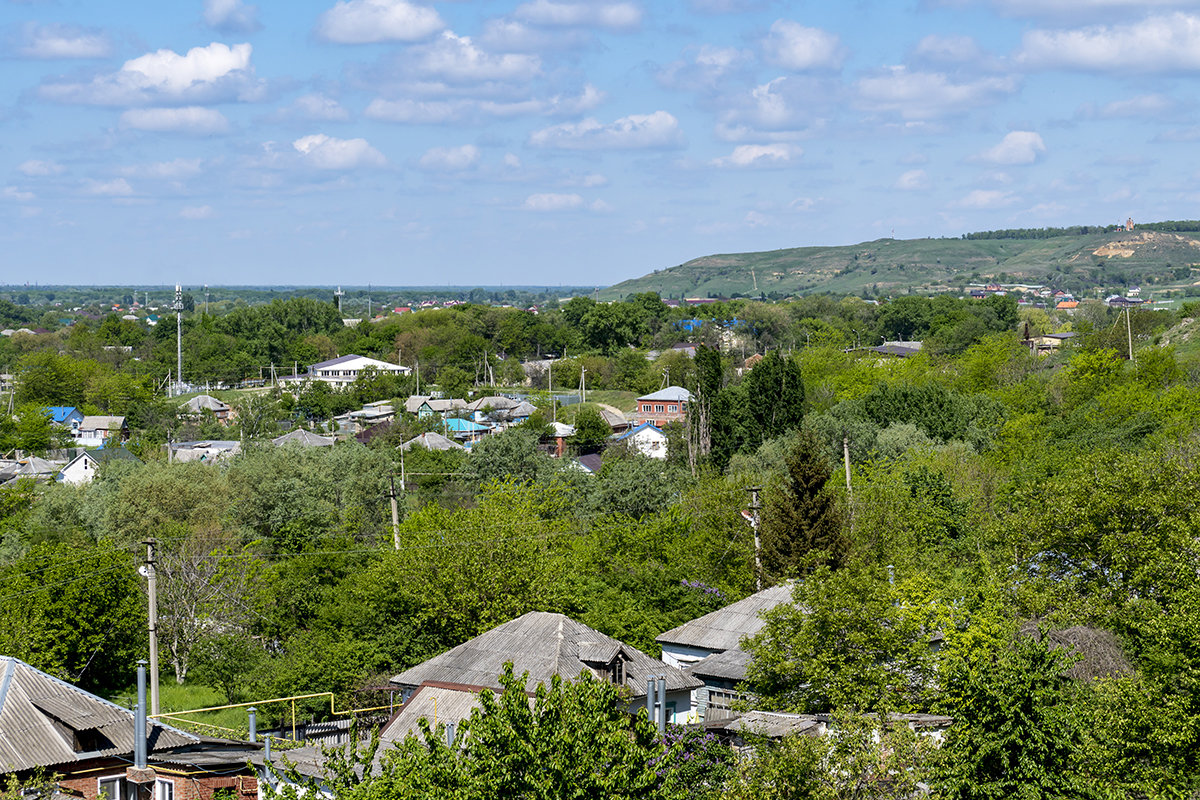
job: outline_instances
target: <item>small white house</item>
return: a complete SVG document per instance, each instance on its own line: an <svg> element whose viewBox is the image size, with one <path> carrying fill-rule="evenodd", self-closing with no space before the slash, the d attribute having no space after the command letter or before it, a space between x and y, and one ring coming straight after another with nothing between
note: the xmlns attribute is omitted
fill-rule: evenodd
<svg viewBox="0 0 1200 800"><path fill-rule="evenodd" d="M624 433L614 437L615 441L624 442L635 451L650 458L663 459L667 458L668 444L668 439L665 433L650 422L646 422Z"/></svg>
<svg viewBox="0 0 1200 800"><path fill-rule="evenodd" d="M115 460L126 460L142 463L138 458L123 447L115 447L92 450L85 450L65 465L56 477L57 481L76 486L91 483L94 479L97 469L103 465Z"/></svg>
<svg viewBox="0 0 1200 800"><path fill-rule="evenodd" d="M285 379L290 381L311 380L320 380L336 387L342 387L352 383L361 373L371 367L377 372L404 375L411 373L412 368L358 355L348 355L311 365L306 374Z"/></svg>

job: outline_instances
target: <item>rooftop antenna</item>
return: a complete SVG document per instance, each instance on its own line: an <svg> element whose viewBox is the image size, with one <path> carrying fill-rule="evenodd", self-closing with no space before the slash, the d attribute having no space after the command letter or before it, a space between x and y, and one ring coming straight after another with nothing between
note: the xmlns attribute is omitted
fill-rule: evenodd
<svg viewBox="0 0 1200 800"><path fill-rule="evenodd" d="M336 299L337 304L339 313L339 317L342 313L342 298L345 293L339 285L337 289L334 293L334 296Z"/></svg>
<svg viewBox="0 0 1200 800"><path fill-rule="evenodd" d="M175 288L175 299L170 308L176 311L177 321L177 390L176 395L181 394L183 390L182 371L182 356L181 341L182 329L181 325L182 313L184 307L181 288L178 283Z"/></svg>

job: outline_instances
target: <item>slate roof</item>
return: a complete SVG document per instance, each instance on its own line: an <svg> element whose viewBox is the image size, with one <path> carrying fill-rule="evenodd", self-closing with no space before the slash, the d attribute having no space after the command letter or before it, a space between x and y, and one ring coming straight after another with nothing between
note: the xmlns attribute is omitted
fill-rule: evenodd
<svg viewBox="0 0 1200 800"><path fill-rule="evenodd" d="M467 410L474 412L489 408L496 411L511 409L517 406L518 402L506 397L500 396L485 396L477 399L467 404Z"/></svg>
<svg viewBox="0 0 1200 800"><path fill-rule="evenodd" d="M647 677L664 674L668 691L690 690L703 685L701 681L564 615L547 612L531 612L490 630L392 678L393 683L414 688L431 681L501 689L498 679L506 662L513 661L515 673L530 672L526 689L532 691L538 683L548 683L555 674L570 680L586 669L595 672L604 664L589 664L583 659L596 657L600 654L622 652L627 657L625 686L634 697L644 696Z"/></svg>
<svg viewBox="0 0 1200 800"><path fill-rule="evenodd" d="M709 656L685 668L686 673L701 679L709 678L718 680L738 682L745 679L747 667L752 658L751 654L744 650L739 645L724 651Z"/></svg>
<svg viewBox="0 0 1200 800"><path fill-rule="evenodd" d="M325 447L332 446L336 441L332 438L319 435L299 428L272 440L273 444L278 447L293 443L305 447Z"/></svg>
<svg viewBox="0 0 1200 800"><path fill-rule="evenodd" d="M656 401L679 402L685 403L692 401L692 394L687 389L677 386L671 386L666 388L645 396L639 397L637 401Z"/></svg>
<svg viewBox="0 0 1200 800"><path fill-rule="evenodd" d="M675 644L722 652L738 647L742 637L755 634L764 626L764 620L759 616L761 612L791 601L791 582L785 582L756 593L742 600L685 623L662 634L655 640L661 644Z"/></svg>
<svg viewBox="0 0 1200 800"><path fill-rule="evenodd" d="M380 740L383 746L401 742L410 735L421 737L418 721L423 718L428 720L433 731L440 724L456 724L470 717L473 710L480 707L478 692L472 687L443 684L422 684L403 706L399 713L380 731Z"/></svg>
<svg viewBox="0 0 1200 800"><path fill-rule="evenodd" d="M80 430L120 430L124 428L125 424L125 416L91 415L84 417L79 426Z"/></svg>
<svg viewBox="0 0 1200 800"><path fill-rule="evenodd" d="M426 450L435 451L460 450L466 449L459 444L436 432L427 432L416 437L402 444L401 449L406 451L410 449L414 446L423 446Z"/></svg>
<svg viewBox="0 0 1200 800"><path fill-rule="evenodd" d="M198 413L203 410L218 412L230 410L230 405L214 397L204 394L187 401L179 406L193 413Z"/></svg>
<svg viewBox="0 0 1200 800"><path fill-rule="evenodd" d="M134 714L130 711L42 672L15 658L0 655L0 770L15 771L66 764L100 756L131 754L134 748ZM201 738L166 725L152 722L149 740L152 751L201 743Z"/></svg>

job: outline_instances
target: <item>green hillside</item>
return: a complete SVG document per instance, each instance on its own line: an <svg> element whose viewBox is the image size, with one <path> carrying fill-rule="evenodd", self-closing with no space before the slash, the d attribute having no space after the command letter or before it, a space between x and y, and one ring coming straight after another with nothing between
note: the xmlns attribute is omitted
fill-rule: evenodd
<svg viewBox="0 0 1200 800"><path fill-rule="evenodd" d="M1034 238L877 240L849 246L793 248L762 252L706 256L609 287L602 295L614 299L649 290L664 297L753 296L783 297L812 292L888 294L900 291L940 291L960 289L970 282L1037 283L1076 293L1134 285L1153 286L1156 290L1185 289L1200 280L1200 234L1121 229L1113 232Z"/></svg>

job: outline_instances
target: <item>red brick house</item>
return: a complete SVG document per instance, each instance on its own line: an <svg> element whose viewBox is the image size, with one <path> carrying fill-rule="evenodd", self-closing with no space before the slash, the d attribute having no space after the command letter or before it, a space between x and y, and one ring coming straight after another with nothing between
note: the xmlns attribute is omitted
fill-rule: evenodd
<svg viewBox="0 0 1200 800"><path fill-rule="evenodd" d="M638 398L635 413L635 425L647 422L652 423L658 427L686 417L687 408L692 399L691 393L682 387L671 386L654 393Z"/></svg>
<svg viewBox="0 0 1200 800"><path fill-rule="evenodd" d="M258 744L199 736L156 722L148 723L145 734L147 762L144 770L134 769L137 729L135 713L40 671L15 658L0 656L0 772L23 780L38 775L53 779L57 796L97 800L212 800L215 792L233 800L255 800L259 793L257 772L247 765L251 758L260 760Z"/></svg>

